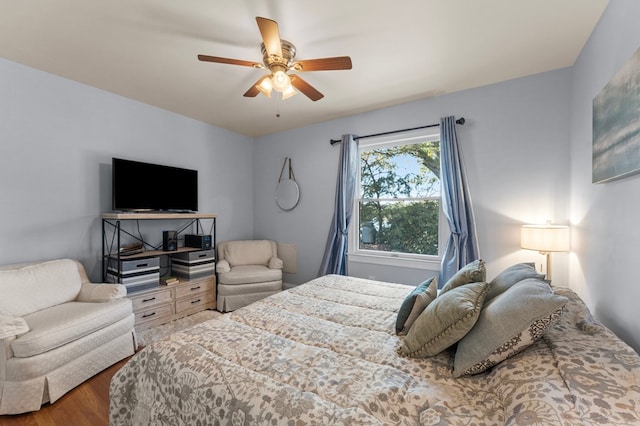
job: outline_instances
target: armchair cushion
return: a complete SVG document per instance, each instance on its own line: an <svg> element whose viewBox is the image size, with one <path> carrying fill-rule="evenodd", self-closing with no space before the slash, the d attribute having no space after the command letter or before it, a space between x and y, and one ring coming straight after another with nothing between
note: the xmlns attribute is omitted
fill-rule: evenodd
<svg viewBox="0 0 640 426"><path fill-rule="evenodd" d="M104 284L82 283L80 291L75 301L82 302L105 302L120 299L126 296L127 291L125 286L121 284Z"/></svg>
<svg viewBox="0 0 640 426"><path fill-rule="evenodd" d="M283 280L282 279L282 269L271 269L266 266L260 265L245 265L243 266L234 266L229 272L218 275L220 284L248 284Z"/></svg>
<svg viewBox="0 0 640 426"><path fill-rule="evenodd" d="M25 333L29 331L29 327L24 319L20 317L10 316L0 314L0 340L9 337L19 335Z"/></svg>
<svg viewBox="0 0 640 426"><path fill-rule="evenodd" d="M23 318L29 326L30 331L14 340L11 345L15 356L24 358L40 354L65 345L87 335L93 333L129 316L132 311L131 300L125 298L106 303L71 302L62 304L27 315Z"/></svg>
<svg viewBox="0 0 640 426"><path fill-rule="evenodd" d="M0 314L21 317L33 312L74 300L80 291L81 279L76 262L68 259L62 259L30 265L15 269L0 270L0 307Z"/></svg>

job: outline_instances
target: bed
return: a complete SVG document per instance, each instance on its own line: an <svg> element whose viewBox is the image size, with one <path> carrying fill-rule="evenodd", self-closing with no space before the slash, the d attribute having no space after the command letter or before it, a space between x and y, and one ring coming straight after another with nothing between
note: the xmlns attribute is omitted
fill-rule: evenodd
<svg viewBox="0 0 640 426"><path fill-rule="evenodd" d="M568 299L561 315L534 344L481 373L454 377L455 346L429 357L413 358L398 353L406 336L396 336L395 326L399 308L412 287L344 276L327 275L163 339L141 350L113 377L110 390L110 425L181 424L334 425L469 425L640 424L640 357L603 325L593 320L581 299L568 288L554 288L553 292Z"/></svg>

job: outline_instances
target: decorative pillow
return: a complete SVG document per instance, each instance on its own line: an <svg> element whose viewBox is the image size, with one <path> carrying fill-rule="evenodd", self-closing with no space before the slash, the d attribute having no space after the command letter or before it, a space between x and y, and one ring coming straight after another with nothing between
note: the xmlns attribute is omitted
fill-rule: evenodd
<svg viewBox="0 0 640 426"><path fill-rule="evenodd" d="M417 318L424 310L437 296L437 280L435 277L427 280L419 285L404 299L398 312L395 329L397 335L406 335L410 328Z"/></svg>
<svg viewBox="0 0 640 426"><path fill-rule="evenodd" d="M534 263L518 263L507 268L497 275L490 283L490 289L486 298L487 302L505 291L518 282L528 278L544 279L545 275L536 271Z"/></svg>
<svg viewBox="0 0 640 426"><path fill-rule="evenodd" d="M486 281L486 272L484 260L478 259L466 265L447 281L441 290L441 294L459 286L471 283L482 282Z"/></svg>
<svg viewBox="0 0 640 426"><path fill-rule="evenodd" d="M460 286L438 296L418 317L408 332L399 350L400 354L416 358L432 356L437 354L459 341L474 325L482 308L485 297L488 290L488 284L484 282L478 282Z"/></svg>
<svg viewBox="0 0 640 426"><path fill-rule="evenodd" d="M517 283L487 303L480 314L477 322L471 331L458 342L454 363L454 377L480 373L523 350L539 339L560 316L568 299L562 296L556 295L546 282L531 277Z"/></svg>

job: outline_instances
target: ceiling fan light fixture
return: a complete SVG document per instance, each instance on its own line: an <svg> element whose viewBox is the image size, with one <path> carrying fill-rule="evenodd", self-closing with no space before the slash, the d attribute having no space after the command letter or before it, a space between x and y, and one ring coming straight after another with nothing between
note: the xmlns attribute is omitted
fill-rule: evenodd
<svg viewBox="0 0 640 426"><path fill-rule="evenodd" d="M250 61L198 54L197 59L201 61L242 66L268 70L268 74L263 76L244 93L243 97L254 98L261 92L269 98L274 89L281 94L282 99L294 96L298 91L314 102L321 99L325 96L311 85L295 74L286 74L289 72L341 70L352 69L351 58L347 56L331 57L295 61L296 53L296 47L290 42L280 38L278 23L274 20L262 17L255 17L262 40L261 49L263 60L262 64Z"/></svg>
<svg viewBox="0 0 640 426"><path fill-rule="evenodd" d="M272 74L272 79L273 87L276 91L283 92L291 87L290 77L283 71L279 70Z"/></svg>
<svg viewBox="0 0 640 426"><path fill-rule="evenodd" d="M282 100L284 100L297 94L297 92L290 84L289 87L282 91Z"/></svg>
<svg viewBox="0 0 640 426"><path fill-rule="evenodd" d="M256 87L259 91L265 95L270 98L273 87L272 81L270 77L266 77L259 83L261 84L256 85Z"/></svg>

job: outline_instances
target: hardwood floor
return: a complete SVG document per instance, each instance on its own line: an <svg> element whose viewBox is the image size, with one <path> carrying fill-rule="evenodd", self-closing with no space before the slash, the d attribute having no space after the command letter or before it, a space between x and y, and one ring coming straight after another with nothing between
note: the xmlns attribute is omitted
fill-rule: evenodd
<svg viewBox="0 0 640 426"><path fill-rule="evenodd" d="M0 416L0 426L48 426L52 425L95 426L108 426L109 422L108 414L109 406L109 386L112 376L129 360L129 357L98 374L69 392L53 404L45 404L39 411L17 415L8 415Z"/></svg>

